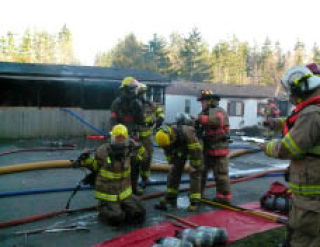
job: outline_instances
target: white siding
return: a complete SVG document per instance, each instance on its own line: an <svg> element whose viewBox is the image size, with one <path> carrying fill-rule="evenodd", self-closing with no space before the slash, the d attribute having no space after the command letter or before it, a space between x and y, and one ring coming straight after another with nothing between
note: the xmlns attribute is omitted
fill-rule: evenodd
<svg viewBox="0 0 320 247"><path fill-rule="evenodd" d="M177 113L186 111L185 110L185 99L189 99L191 103L190 108L190 115L195 116L199 113L201 109L201 105L197 100L197 98L193 96L189 96L173 95L168 94L166 95L165 114L165 121L168 122L173 122L175 119Z"/></svg>
<svg viewBox="0 0 320 247"><path fill-rule="evenodd" d="M257 125L263 121L263 117L257 116L258 103L266 103L267 99L260 99L262 100L251 98L242 99L228 98L222 98L219 105L227 111L227 106L229 101L239 101L243 102L244 106L244 116L229 116L230 124L230 129L239 129L245 126L250 126ZM191 104L191 115L196 116L201 110L201 104L197 101L197 97L193 96L189 96L175 95L167 94L166 97L166 122L173 122L177 113L180 112L184 112L185 106L185 100L190 98Z"/></svg>
<svg viewBox="0 0 320 247"><path fill-rule="evenodd" d="M0 107L0 138L6 138L10 139L17 138L26 138L49 137L81 136L89 134L99 135L100 134L92 130L68 113L62 111L57 108L52 108L22 107ZM72 108L71 110L78 114L85 120L95 127L105 132L108 130L109 126L110 111L104 110L85 110L78 108Z"/></svg>

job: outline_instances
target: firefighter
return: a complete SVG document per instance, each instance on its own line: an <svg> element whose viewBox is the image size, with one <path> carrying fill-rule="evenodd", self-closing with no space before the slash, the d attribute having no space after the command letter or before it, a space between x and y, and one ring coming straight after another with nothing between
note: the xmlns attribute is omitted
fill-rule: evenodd
<svg viewBox="0 0 320 247"><path fill-rule="evenodd" d="M138 125L143 124L143 105L141 101L137 98L138 86L139 82L135 78L131 77L125 77L122 82L120 87L121 95L115 99L112 103L111 108L111 126L119 123L123 124L128 128L129 134L135 141L139 142L139 138ZM144 160L140 160L135 157L132 157L131 166L132 166L131 181L132 185L133 193L137 195L142 195L143 191L138 185L138 179L137 174L139 170L140 164ZM147 152L142 144L139 152L142 159L146 159Z"/></svg>
<svg viewBox="0 0 320 247"><path fill-rule="evenodd" d="M196 135L195 128L191 125L186 125L180 122L179 124L168 125L164 124L160 128L156 133L155 138L156 143L164 150L168 163L171 164L167 179L167 185L165 197L161 199L159 203L155 205L157 209L166 210L168 206L175 207L177 206L177 196L182 174L187 160L189 159L190 165L189 173L190 177L190 190L189 194L190 204L188 208L189 211L194 211L198 209L198 199L201 198L201 180L202 158L202 148Z"/></svg>
<svg viewBox="0 0 320 247"><path fill-rule="evenodd" d="M198 99L202 105L202 110L198 117L198 122L202 128L203 149L204 163L204 167L202 177L202 193L204 193L207 177L209 169L213 170L216 186L216 196L214 200L226 203L230 203L232 199L231 188L229 178L228 158L227 156L229 152L228 146L229 140L229 119L227 114L223 108L219 107L219 103L220 97L212 92L211 90L201 90Z"/></svg>
<svg viewBox="0 0 320 247"><path fill-rule="evenodd" d="M274 158L285 159L290 159L288 182L290 190L292 191L292 206L289 213L288 236L286 246L297 247L311 247L320 246L320 147L320 79L313 70L306 66L295 66L288 70L284 75L281 82L286 91L290 94L290 100L295 106L290 116L286 119L283 129L283 139L276 141L272 141L260 146L266 155Z"/></svg>
<svg viewBox="0 0 320 247"><path fill-rule="evenodd" d="M94 194L95 198L99 200L99 218L104 221L112 225L119 225L125 222L130 222L138 224L144 221L146 213L145 209L139 201L132 194L132 190L130 178L130 164L131 156L134 155L139 146L133 140L129 138L127 128L121 124L113 126L111 133L111 141L100 146L95 152L94 158L85 155L83 159L79 159L72 165L75 167L86 167L97 174L95 181L95 190Z"/></svg>
<svg viewBox="0 0 320 247"><path fill-rule="evenodd" d="M265 119L264 123L268 122L268 120L273 119L279 118L280 114L280 110L277 107L274 100L272 99L268 99L268 103L264 110L264 115ZM266 129L268 130L263 132L263 136L267 139L270 139L274 137L275 135L275 131L272 129L268 128ZM267 127L266 125L265 127Z"/></svg>
<svg viewBox="0 0 320 247"><path fill-rule="evenodd" d="M143 187L145 187L148 182L150 182L149 178L150 176L150 167L152 159L153 149L152 135L154 128L157 129L160 127L164 120L164 113L162 108L157 106L152 102L147 100L146 97L147 86L145 84L139 83L138 88L138 99L142 102L143 114L143 122L138 125L139 135L139 140L144 147L146 151L146 157L141 164L140 170L140 174L142 179ZM135 173L135 180L138 180L139 170L138 169Z"/></svg>
<svg viewBox="0 0 320 247"><path fill-rule="evenodd" d="M137 124L143 120L142 110L142 105L137 98L138 84L139 83L135 78L131 77L125 77L122 82L120 88L120 96L115 99L112 103L111 108L111 126L113 126L120 123L125 125L128 129L130 137L137 134Z"/></svg>
<svg viewBox="0 0 320 247"><path fill-rule="evenodd" d="M272 99L268 99L268 103L264 111L266 121L267 120L271 118L278 118L280 115L280 111L277 107L274 100Z"/></svg>
<svg viewBox="0 0 320 247"><path fill-rule="evenodd" d="M271 130L282 131L283 131L284 126L287 118L285 117L277 117L275 118L270 118L266 119L263 123L263 125ZM313 73L313 74L318 75L320 74L320 67L318 64L314 63L310 63L305 66ZM290 95L289 98L290 102L294 105L297 105L298 103L296 97L293 97L293 95Z"/></svg>

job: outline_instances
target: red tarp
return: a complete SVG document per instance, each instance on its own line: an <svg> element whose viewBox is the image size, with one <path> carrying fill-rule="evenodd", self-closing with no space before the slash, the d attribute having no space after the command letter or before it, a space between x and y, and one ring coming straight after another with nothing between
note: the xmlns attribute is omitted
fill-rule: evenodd
<svg viewBox="0 0 320 247"><path fill-rule="evenodd" d="M228 242L230 243L256 233L283 226L282 224L274 223L268 220L241 212L237 212L229 210L216 210L184 218L198 225L221 227L226 228L229 236ZM161 237L174 236L175 230L181 230L181 228L174 226L169 222L165 222L149 227L139 229L134 231L101 243L92 247L126 247L130 246L149 247L154 243L154 239L157 239ZM262 211L258 202L254 202L240 206L244 208Z"/></svg>

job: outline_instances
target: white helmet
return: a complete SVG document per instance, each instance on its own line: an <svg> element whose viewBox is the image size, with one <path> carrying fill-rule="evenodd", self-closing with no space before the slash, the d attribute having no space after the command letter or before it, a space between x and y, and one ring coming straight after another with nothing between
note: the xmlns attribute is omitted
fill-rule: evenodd
<svg viewBox="0 0 320 247"><path fill-rule="evenodd" d="M311 70L310 71L307 67L301 66L294 66L285 73L281 80L281 83L286 90L291 94L296 95L300 95L307 94L317 88L320 87L320 77L314 75Z"/></svg>

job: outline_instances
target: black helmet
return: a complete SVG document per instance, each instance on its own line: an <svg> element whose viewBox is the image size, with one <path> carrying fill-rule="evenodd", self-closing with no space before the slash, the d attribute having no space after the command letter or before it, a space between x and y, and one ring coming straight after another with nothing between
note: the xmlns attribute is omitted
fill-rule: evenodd
<svg viewBox="0 0 320 247"><path fill-rule="evenodd" d="M210 99L214 99L219 101L220 100L220 96L216 94L214 94L212 90L201 90L199 96L197 100L200 101Z"/></svg>

